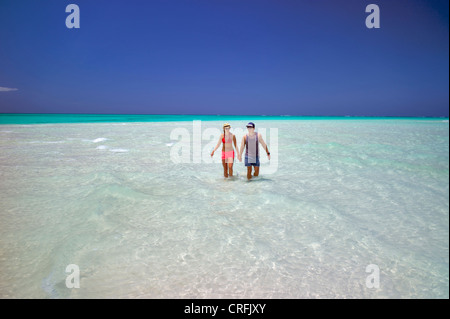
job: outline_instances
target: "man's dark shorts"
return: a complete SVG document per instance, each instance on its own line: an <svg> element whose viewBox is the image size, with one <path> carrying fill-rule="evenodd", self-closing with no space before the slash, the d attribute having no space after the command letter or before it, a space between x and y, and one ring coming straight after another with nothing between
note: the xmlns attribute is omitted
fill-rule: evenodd
<svg viewBox="0 0 450 319"><path fill-rule="evenodd" d="M247 167L252 166L259 167L260 165L259 157L251 157L245 156L245 166Z"/></svg>

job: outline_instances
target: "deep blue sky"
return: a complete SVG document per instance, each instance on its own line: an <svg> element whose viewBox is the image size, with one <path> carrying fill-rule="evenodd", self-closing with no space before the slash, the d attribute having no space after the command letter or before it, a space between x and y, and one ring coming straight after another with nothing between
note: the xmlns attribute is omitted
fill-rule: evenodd
<svg viewBox="0 0 450 319"><path fill-rule="evenodd" d="M325 115L384 116L449 116L449 2L417 0L271 0L123 0L119 1L105 0L0 0L0 113L107 113L152 114ZM381 11L381 29L369 29L365 27L366 4L377 3ZM66 29L66 6L71 3L79 4L81 14L81 29Z"/></svg>

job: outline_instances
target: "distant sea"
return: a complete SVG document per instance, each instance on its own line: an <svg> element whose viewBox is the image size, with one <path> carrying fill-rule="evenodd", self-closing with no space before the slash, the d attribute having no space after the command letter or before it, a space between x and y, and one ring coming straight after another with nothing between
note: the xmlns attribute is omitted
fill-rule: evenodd
<svg viewBox="0 0 450 319"><path fill-rule="evenodd" d="M40 124L63 123L85 123L130 122L155 122L178 121L191 121L195 120L208 121L232 121L253 119L254 121L261 120L349 120L357 118L363 120L393 120L407 120L412 117L358 117L344 116L336 117L332 116L328 117L318 116L294 116L288 115L272 116L256 115L258 116L248 115L165 115L161 114L155 115L125 114L31 114L9 113L0 113L0 124ZM448 120L448 118L424 118L430 120Z"/></svg>
<svg viewBox="0 0 450 319"><path fill-rule="evenodd" d="M173 115L0 114L0 298L449 298L449 118L399 118ZM262 150L260 177L247 181L244 163L235 161L233 178L224 179L219 150L211 160L210 151L217 143L223 122L229 122L239 141L249 120L254 122L258 131L265 132L271 155L270 162ZM67 287L69 264L79 268L79 289ZM186 150L188 162L173 161ZM201 121L201 132L195 132L193 121ZM203 141L200 148L192 147L196 139Z"/></svg>

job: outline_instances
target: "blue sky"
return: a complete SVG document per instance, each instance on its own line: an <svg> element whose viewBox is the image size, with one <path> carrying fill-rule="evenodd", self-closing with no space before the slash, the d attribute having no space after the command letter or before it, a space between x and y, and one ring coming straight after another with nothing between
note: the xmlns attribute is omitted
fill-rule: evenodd
<svg viewBox="0 0 450 319"><path fill-rule="evenodd" d="M126 1L88 0L0 0L0 113L99 113L122 114L197 114L355 116L449 116L449 2L417 0L272 0L132 0ZM380 7L381 29L367 29L365 7L372 2ZM66 16L65 8L72 2L80 7L80 29L68 29L65 24Z"/></svg>

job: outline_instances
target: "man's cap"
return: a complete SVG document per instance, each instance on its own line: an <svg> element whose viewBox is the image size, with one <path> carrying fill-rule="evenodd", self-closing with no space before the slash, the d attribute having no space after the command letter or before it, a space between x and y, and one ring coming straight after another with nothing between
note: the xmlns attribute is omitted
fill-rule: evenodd
<svg viewBox="0 0 450 319"><path fill-rule="evenodd" d="M253 122L249 122L246 126L247 127L251 127L255 128L255 124Z"/></svg>

